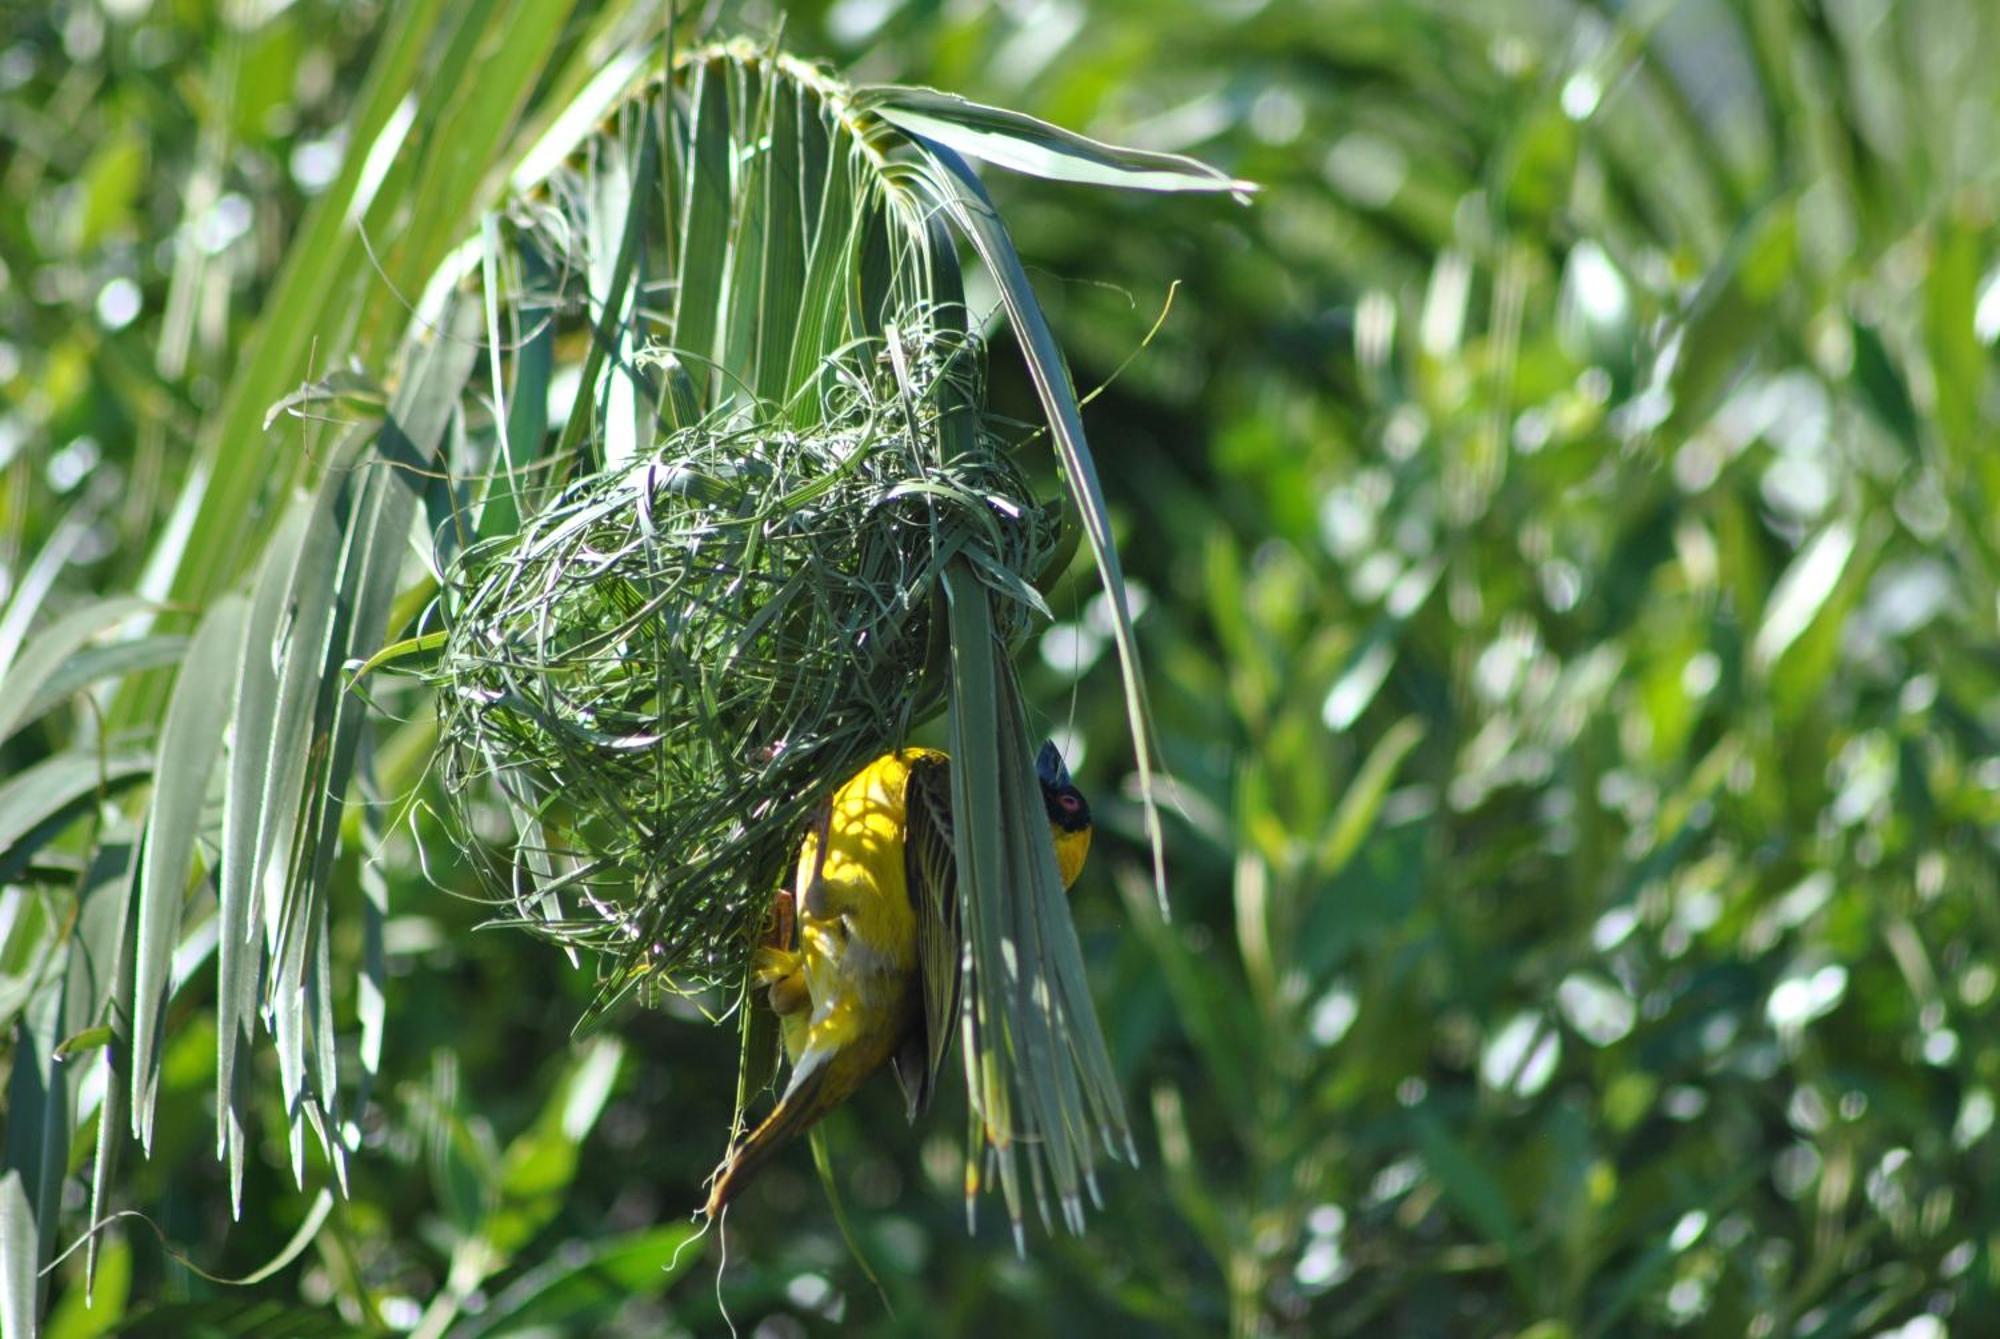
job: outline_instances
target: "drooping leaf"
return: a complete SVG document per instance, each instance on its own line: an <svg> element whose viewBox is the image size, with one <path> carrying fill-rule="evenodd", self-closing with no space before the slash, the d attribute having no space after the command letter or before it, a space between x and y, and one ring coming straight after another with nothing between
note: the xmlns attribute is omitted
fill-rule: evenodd
<svg viewBox="0 0 2000 1339"><path fill-rule="evenodd" d="M66 1026L64 1014L65 992L60 976L48 979L24 1012L15 1039L12 1072L7 1088L7 1117L3 1167L8 1178L16 1178L25 1195L32 1226L25 1241L0 1247L0 1256L11 1257L17 1249L27 1252L33 1283L29 1302L36 1315L42 1311L47 1288L39 1273L53 1252L63 1182L67 1169L75 1097L70 1068L55 1055ZM0 1315L9 1308L0 1303Z"/></svg>
<svg viewBox="0 0 2000 1339"><path fill-rule="evenodd" d="M29 631L57 578L89 536L92 518L83 510L70 511L11 585L5 606L0 606L0 682L5 682L13 670Z"/></svg>
<svg viewBox="0 0 2000 1339"><path fill-rule="evenodd" d="M1207 164L1181 155L1109 145L1020 112L981 105L954 94L922 87L878 86L857 91L852 105L880 117L910 134L993 165L1054 181L1161 192L1225 192L1244 198L1257 189L1255 183L1234 179Z"/></svg>
<svg viewBox="0 0 2000 1339"><path fill-rule="evenodd" d="M147 670L178 664L187 651L188 639L180 635L149 635L83 648L69 658L45 680L17 717L17 726L26 726L94 685L126 677Z"/></svg>
<svg viewBox="0 0 2000 1339"><path fill-rule="evenodd" d="M150 1151L163 1022L170 986L169 967L180 938L181 917L209 782L229 718L247 601L233 594L215 602L197 629L164 718L146 825L145 851L139 883L138 934L134 984L132 1103L134 1133Z"/></svg>
<svg viewBox="0 0 2000 1339"><path fill-rule="evenodd" d="M24 770L0 785L0 882L11 881L24 871L33 855L91 806L144 778L152 771L152 756L146 752L122 751L103 756L74 750L54 755Z"/></svg>
<svg viewBox="0 0 2000 1339"><path fill-rule="evenodd" d="M254 917L260 824L272 760L270 741L277 716L279 632L285 613L284 602L306 523L306 509L296 506L271 540L252 591L238 660L231 744L222 815L222 850L218 874L217 1093L218 1152L229 1164L233 1210L240 1215L245 1133L235 1068L255 1033L257 1005L257 967L263 956L264 937Z"/></svg>
<svg viewBox="0 0 2000 1339"><path fill-rule="evenodd" d="M37 1332L36 1277L37 1227L30 1198L20 1171L11 1168L0 1176L0 1339L33 1339Z"/></svg>
<svg viewBox="0 0 2000 1339"><path fill-rule="evenodd" d="M105 1080L98 1113L96 1144L90 1179L89 1222L94 1226L105 1221L118 1164L131 1133L127 1119L133 1072L131 1046L137 925L136 900L144 848L143 830L135 836L119 833L124 850L118 872L110 879L110 895L96 900L96 910L83 921L80 942L86 946L100 981L100 998L92 1013L112 1027L112 1038L102 1050ZM99 1235L93 1230L86 1251L85 1294L93 1289L99 1260Z"/></svg>
<svg viewBox="0 0 2000 1339"><path fill-rule="evenodd" d="M84 606L40 631L26 647L16 663L0 679L0 742L37 715L42 692L91 639L120 622L151 610L151 602L135 597L114 597Z"/></svg>
<svg viewBox="0 0 2000 1339"><path fill-rule="evenodd" d="M946 146L930 145L936 168L928 178L937 197L972 244L998 286L1052 432L1066 484L1109 602L1114 642L1118 650L1128 718L1138 773L1141 802L1152 850L1159 898L1166 907L1164 840L1154 799L1152 725L1122 571L1111 531L1108 510L1087 443L1068 368L1002 220L980 181L963 159Z"/></svg>

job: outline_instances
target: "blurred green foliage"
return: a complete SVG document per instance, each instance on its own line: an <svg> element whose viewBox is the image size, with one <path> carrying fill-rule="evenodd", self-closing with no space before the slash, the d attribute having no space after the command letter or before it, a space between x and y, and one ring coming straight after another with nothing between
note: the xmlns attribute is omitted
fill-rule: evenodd
<svg viewBox="0 0 2000 1339"><path fill-rule="evenodd" d="M129 1154L130 1196L173 1246L129 1220L109 1231L94 1309L80 1307L81 1252L55 1270L48 1332L306 1333L380 1327L452 1334L717 1332L722 1304L747 1333L1459 1334L1977 1335L2000 1313L2000 1174L1990 1142L2000 1081L1999 719L2000 519L2000 178L2000 13L1980 0L1761 0L1008 4L788 6L785 41L867 78L929 83L1121 141L1197 154L1266 187L1252 207L993 183L1085 390L1117 375L1087 413L1126 556L1172 790L1169 924L1152 905L1104 607L1060 589L1029 682L1106 828L1075 904L1108 1033L1141 1129L1142 1170L1111 1173L1089 1236L1040 1239L1017 1261L997 1221L963 1232L951 1109L910 1131L886 1082L829 1126L844 1195L895 1315L850 1260L801 1150L732 1212L727 1241L679 1249L731 1112L734 1035L673 1011L626 1014L612 1038L572 1044L591 974L431 886L421 820L347 866L388 896L386 1051L347 1193L298 1263L245 1290L201 1279L257 1270L306 1216L275 1114L257 1124L240 1224L208 1144L215 1062L205 975L176 998L152 1158ZM237 362L323 317L270 305L314 199L362 146L345 129L389 33L422 35L446 5L68 0L7 13L0 77L0 600L47 586L33 627L0 624L0 653L94 593L166 590L148 566ZM79 874L56 859L0 872L0 1014L14 1034L9 1133L38 1094L28 1002L76 905ZM434 239L403 216L377 219L374 249L291 256L391 311ZM8 782L78 738L128 744L79 697L0 741L0 821ZM60 1191L64 1243L81 1231L91 1149L75 1149ZM582 9L543 25L559 56L617 25ZM999 403L1028 418L1033 396L1003 350L992 372ZM722 26L770 27L771 13L723 6ZM421 757L422 718L380 743ZM499 25L545 7L484 5Z"/></svg>

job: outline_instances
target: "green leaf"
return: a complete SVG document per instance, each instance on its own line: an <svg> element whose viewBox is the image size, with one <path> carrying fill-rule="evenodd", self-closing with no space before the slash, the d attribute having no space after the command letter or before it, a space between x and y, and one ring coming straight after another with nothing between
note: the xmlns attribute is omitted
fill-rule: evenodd
<svg viewBox="0 0 2000 1339"><path fill-rule="evenodd" d="M123 678L141 671L178 664L186 653L189 638L178 635L151 635L83 648L64 662L42 685L18 717L21 726L30 723L74 698L77 694L96 683Z"/></svg>
<svg viewBox="0 0 2000 1339"><path fill-rule="evenodd" d="M1412 716L1401 719L1382 736L1346 788L1315 853L1315 868L1321 878L1331 878L1344 869L1374 824L1403 760L1426 734L1422 719Z"/></svg>
<svg viewBox="0 0 2000 1339"><path fill-rule="evenodd" d="M1980 408L1988 383L1988 359L1975 331L1975 306L1979 289L1982 250L1990 254L1992 222L1963 216L1947 218L1938 225L1933 241L1933 253L1924 291L1924 330L1934 383L1936 423L1941 437L1953 452L1974 460L1988 453L1991 443L1982 430ZM2000 499L2000 470L1986 468L1989 503Z"/></svg>
<svg viewBox="0 0 2000 1339"><path fill-rule="evenodd" d="M726 286L721 294L716 349L722 379L717 404L743 404L757 389L756 357L761 346L766 229L769 207L767 180L772 170L768 151L774 86L782 81L760 66L739 60L731 62L733 117L742 128L732 148L734 161L725 270Z"/></svg>
<svg viewBox="0 0 2000 1339"><path fill-rule="evenodd" d="M763 173L762 254L758 268L754 322L756 346L754 383L758 397L767 402L784 402L789 390L790 352L806 302L803 289L807 266L801 183L801 117L813 114L801 104L798 88L790 78L771 79L768 137Z"/></svg>
<svg viewBox="0 0 2000 1339"><path fill-rule="evenodd" d="M1083 1193L1096 1197L1093 1169L1096 1147L1133 1157L1132 1143L1117 1080L1105 1050L1048 832L1046 812L1013 666L995 636L989 593L961 558L945 571L952 663L949 712L953 829L961 923L969 936L967 1083L971 1099L971 1166L990 1149L997 1161L1006 1205L1020 1246L1022 1206L1017 1147L1026 1146L1031 1185L1045 1225L1051 1224L1050 1189L1066 1225L1081 1232Z"/></svg>
<svg viewBox="0 0 2000 1339"><path fill-rule="evenodd" d="M422 159L411 163L401 189L421 196L422 207L411 209L398 249L402 274L411 287L430 278L475 222L481 193L491 188L499 155L526 108L573 7L567 0L500 0L496 4L463 6L451 14L459 26L434 68L424 73L415 90L420 100L415 137ZM401 309L390 292L378 287L372 295L385 311Z"/></svg>
<svg viewBox="0 0 2000 1339"><path fill-rule="evenodd" d="M1848 520L1834 520L1803 546L1773 587L1751 647L1752 662L1761 672L1771 672L1785 652L1816 622L1839 585L1856 550L1857 531Z"/></svg>
<svg viewBox="0 0 2000 1339"><path fill-rule="evenodd" d="M860 251L856 243L870 219L880 214L880 194L871 188L870 169L846 123L833 117L830 133L813 109L802 105L801 116L806 119L802 184L820 186L818 219L813 220L807 272L802 282L802 304L791 334L790 367L784 386L794 425L803 428L817 420L822 408L810 389L823 370L824 361L846 334L842 313L849 299Z"/></svg>
<svg viewBox="0 0 2000 1339"><path fill-rule="evenodd" d="M56 1050L66 1024L62 1013L66 994L60 977L46 980L24 1012L15 1043L11 1076L8 1085L4 1168L24 1190L33 1227L22 1246L31 1255L32 1309L39 1315L47 1290L39 1272L52 1255L68 1158L75 1097L71 1069L57 1059Z"/></svg>
<svg viewBox="0 0 2000 1339"><path fill-rule="evenodd" d="M442 442L479 355L477 308L460 301L432 321L414 321L406 353L413 364L376 434L373 459L355 469L360 478L336 481L309 525L292 585L295 593L310 561L331 566L338 537L337 601L314 607L320 636L292 640L277 703L271 757L281 759L287 738L298 738L303 758L282 776L275 764L267 777L265 827L271 825L271 783L281 786L275 801L297 830L280 905L271 910L275 926L268 993L288 1114L294 1179L304 1184L304 1128L316 1131L338 1177L345 1174L344 1145L326 1135L337 1124L337 1048L334 1040L327 895L345 800L352 783L367 701L341 688L340 667L378 651L386 637L424 481L437 472Z"/></svg>
<svg viewBox="0 0 2000 1339"><path fill-rule="evenodd" d="M1179 155L1109 145L1018 112L986 106L928 87L880 86L858 90L851 101L856 110L870 112L907 133L999 167L1055 181L1161 192L1227 192L1246 199L1258 186L1229 176L1204 163Z"/></svg>
<svg viewBox="0 0 2000 1339"><path fill-rule="evenodd" d="M33 1339L37 1332L36 1259L37 1226L21 1173L12 1168L0 1177L0 1339Z"/></svg>
<svg viewBox="0 0 2000 1339"><path fill-rule="evenodd" d="M111 1332L123 1317L131 1289L132 1249L124 1239L113 1239L104 1252L102 1269L94 1292L87 1294L85 1289L70 1287L62 1296L50 1314L44 1330L44 1339L90 1339Z"/></svg>
<svg viewBox="0 0 2000 1339"><path fill-rule="evenodd" d="M357 1107L365 1111L380 1070L383 1043L388 1019L385 935L389 901L388 879L378 861L366 856L360 861L359 878L363 902L362 959L360 976L356 984L355 1011L360 1030L358 1057L361 1073L360 1091L356 1094ZM361 780L368 800L361 813L361 837L364 851L377 852L383 846L372 756Z"/></svg>
<svg viewBox="0 0 2000 1339"><path fill-rule="evenodd" d="M735 165L732 147L733 114L729 86L734 66L721 60L696 65L688 96L692 111L692 147L685 165L686 186L678 276L674 341L678 353L697 370L697 381L710 389L701 397L704 405L713 403L720 350L718 346L723 279L729 271L729 225Z"/></svg>
<svg viewBox="0 0 2000 1339"><path fill-rule="evenodd" d="M658 195L636 184L651 179L658 156L658 139L644 119L626 113L628 122L639 122L640 148L633 162L623 145L595 157L589 183L593 193L586 217L592 226L587 255L590 301L597 318L591 370L587 368L580 383L602 407L601 465L611 466L630 461L650 442L650 398L640 385L634 362L633 281L649 231L649 210Z"/></svg>
<svg viewBox="0 0 2000 1339"><path fill-rule="evenodd" d="M225 788L225 872L254 838L255 856L244 873L247 895L232 889L227 915L262 928L266 958L266 1022L276 1040L296 1178L303 1180L303 1060L304 960L310 946L297 927L311 918L298 915L290 876L272 897L267 892L281 870L288 876L309 857L307 838L328 768L325 718L332 710L338 664L334 629L348 607L341 599L348 538L375 482L360 464L369 439L365 428L356 427L340 443L303 524L295 557L287 558L289 542L276 545L259 577L257 599L268 600L280 572L286 589L274 647L276 696L269 706L268 739L238 731L229 786ZM235 1020L244 986L236 959L231 959L231 987L238 997L226 1006ZM251 811L249 790L260 764L256 752L262 753L262 797ZM261 716L270 684L255 685L248 700ZM228 822L232 808L239 814L236 827ZM289 942L296 952L280 958Z"/></svg>
<svg viewBox="0 0 2000 1339"><path fill-rule="evenodd" d="M818 1178L839 1232L850 1256L881 1298L886 1309L893 1313L886 1290L862 1246L846 1210L844 1199L840 1192L824 1124L816 1124L808 1132L808 1140Z"/></svg>
<svg viewBox="0 0 2000 1339"><path fill-rule="evenodd" d="M502 1158L498 1200L482 1231L491 1252L491 1273L505 1266L559 1211L576 1172L581 1146L601 1115L621 1071L625 1050L616 1037L601 1036L586 1044L532 1126L509 1145Z"/></svg>
<svg viewBox="0 0 2000 1339"><path fill-rule="evenodd" d="M353 104L348 124L351 145L336 179L312 204L261 307L265 318L240 341L246 356L236 362L219 406L206 420L189 480L175 504L178 521L163 528L152 561L173 572L173 598L198 607L236 578L247 555L257 553L262 536L249 518L257 499L266 493L273 471L298 469L296 453L274 452L259 426L267 407L309 374L315 356L326 365L325 331L348 326L342 312L366 282L375 283L355 221L373 207L393 209L402 202L382 197L380 177L369 180L370 147L409 122L411 92L440 73L428 64L444 0L416 0L391 15Z"/></svg>
<svg viewBox="0 0 2000 1339"><path fill-rule="evenodd" d="M7 603L0 612L0 682L9 674L27 638L28 631L57 577L89 536L95 518L83 509L74 509L65 515L50 537L36 552L34 557L13 583Z"/></svg>
<svg viewBox="0 0 2000 1339"><path fill-rule="evenodd" d="M126 122L113 134L92 148L69 202L65 241L77 256L89 254L111 233L129 230L134 204L147 182L147 140L136 122Z"/></svg>
<svg viewBox="0 0 2000 1339"><path fill-rule="evenodd" d="M119 830L120 846L107 842L100 858L111 852L105 885L107 895L87 900L78 942L96 978L98 997L91 1015L109 1020L114 1036L104 1051L105 1081L98 1112L96 1148L91 1172L89 1222L94 1225L105 1221L113 1178L129 1132L125 1110L131 1082L130 1022L134 997L133 962L137 924L134 912L143 836L126 845L127 833ZM94 1285L99 1257L99 1235L92 1231L86 1253L85 1288L87 1296Z"/></svg>
<svg viewBox="0 0 2000 1339"><path fill-rule="evenodd" d="M1174 1206L1216 1260L1227 1260L1232 1252L1229 1227L1210 1187L1204 1183L1192 1136L1187 1126L1183 1094L1177 1086L1163 1082L1153 1089L1154 1124L1158 1132L1161 1163L1166 1173L1167 1189Z"/></svg>
<svg viewBox="0 0 2000 1339"><path fill-rule="evenodd" d="M74 1057L105 1046L111 1042L114 1034L108 1024L89 1027L65 1037L55 1049L54 1056L57 1060L66 1061Z"/></svg>
<svg viewBox="0 0 2000 1339"><path fill-rule="evenodd" d="M87 862L77 893L78 914L68 941L61 977L48 981L30 1009L18 1039L8 1101L5 1167L19 1171L34 1197L33 1210L40 1230L35 1252L38 1276L52 1257L75 1133L78 1094L92 1049L111 1044L114 1030L108 1026L83 1026L85 1020L102 1016L118 970L117 956L131 890L132 847L126 840L105 840ZM115 820L106 826L122 835L124 826ZM47 1285L38 1279L38 1295Z"/></svg>
<svg viewBox="0 0 2000 1339"><path fill-rule="evenodd" d="M1016 993L1007 989L1002 953L1012 934L1005 909L1005 850L1000 792L999 711L992 621L985 591L962 565L954 563L943 577L951 629L952 667L948 721L954 844L961 922L969 938L965 1061L971 1125L967 1156L969 1188L989 1146L993 1148L1009 1218L1021 1243L1021 1200L1016 1142L1008 1136L1015 1130L1011 1038L1023 1030Z"/></svg>
<svg viewBox="0 0 2000 1339"><path fill-rule="evenodd" d="M41 705L41 696L51 681L92 638L123 621L153 610L153 602L137 597L116 597L93 602L45 627L26 645L18 660L0 679L0 742L6 739L48 707Z"/></svg>
<svg viewBox="0 0 2000 1339"><path fill-rule="evenodd" d="M149 1150L158 1089L160 1037L170 986L169 966L180 937L181 917L208 784L228 722L247 601L233 594L217 601L197 628L162 724L139 886L138 932L134 990L132 1094L134 1133Z"/></svg>
<svg viewBox="0 0 2000 1339"><path fill-rule="evenodd" d="M1671 411L1662 429L1663 440L1678 440L1709 419L1771 331L1765 313L1772 298L1773 276L1792 272L1798 235L1794 201L1782 197L1740 224L1724 258L1708 271L1682 317L1683 329L1671 377Z"/></svg>
<svg viewBox="0 0 2000 1339"><path fill-rule="evenodd" d="M99 801L147 776L152 770L152 756L139 752L120 752L101 757L93 753L74 751L55 755L24 770L0 785L0 884L17 878L37 851L65 829L76 817Z"/></svg>
<svg viewBox="0 0 2000 1339"><path fill-rule="evenodd" d="M1135 876L1117 881L1127 904L1129 922L1156 962L1165 989L1175 1003L1179 1024L1200 1056L1208 1075L1207 1091L1238 1131L1247 1134L1255 1128L1256 1104L1254 1073L1258 1042L1257 1018L1247 1006L1251 998L1240 978L1189 949L1174 925L1166 921Z"/></svg>
<svg viewBox="0 0 2000 1339"><path fill-rule="evenodd" d="M531 133L522 138L527 147L516 156L508 181L512 194L531 195L568 159L631 92L635 80L643 76L658 53L632 40L623 20L630 16L615 5L604 8L592 40L577 43L565 70L551 81L551 97L529 115L527 126Z"/></svg>
<svg viewBox="0 0 2000 1339"><path fill-rule="evenodd" d="M218 1152L229 1164L232 1210L240 1216L245 1136L235 1068L254 1034L257 1004L257 969L262 960L263 941L254 917L262 809L268 791L272 764L271 742L277 717L280 682L276 661L287 593L307 522L306 509L293 505L267 547L250 599L237 668L232 734L222 812L222 849L218 874L217 1095Z"/></svg>
<svg viewBox="0 0 2000 1339"><path fill-rule="evenodd" d="M310 1310L272 1299L244 1300L225 1298L151 1306L142 1309L109 1334L142 1339L163 1335L226 1339L350 1339L357 1331L334 1310Z"/></svg>
<svg viewBox="0 0 2000 1339"><path fill-rule="evenodd" d="M264 904L264 890L273 864L289 867L307 781L311 740L327 668L344 541L362 488L358 464L367 443L366 429L355 428L343 438L317 491L295 545L283 536L267 552L256 590L259 603L276 598L271 589L282 573L284 587L273 652L277 695L269 705L268 733L238 731L235 750L263 750L263 761L247 756L232 759L232 794L226 791L226 806L240 806L240 827L228 829L225 862L242 860L241 847L254 833L256 854L243 873L250 893L250 923L264 925L267 951L276 954L283 906ZM263 777L262 794L252 811L246 786L260 769ZM261 718L269 684L259 684L249 698Z"/></svg>
<svg viewBox="0 0 2000 1339"><path fill-rule="evenodd" d="M335 1200L332 1191L322 1188L316 1195L306 1214L293 1234L277 1253L262 1265L248 1274L220 1281L233 1286L250 1287L273 1277L296 1261L313 1242L334 1207Z"/></svg>

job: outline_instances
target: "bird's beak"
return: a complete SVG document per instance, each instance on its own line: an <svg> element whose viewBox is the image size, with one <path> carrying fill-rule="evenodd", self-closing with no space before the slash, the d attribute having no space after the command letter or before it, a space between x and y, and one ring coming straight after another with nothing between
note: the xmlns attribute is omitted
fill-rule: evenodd
<svg viewBox="0 0 2000 1339"><path fill-rule="evenodd" d="M1070 778L1062 756L1053 741L1045 741L1037 755L1036 768L1039 780L1045 785L1053 788L1060 789L1070 784Z"/></svg>

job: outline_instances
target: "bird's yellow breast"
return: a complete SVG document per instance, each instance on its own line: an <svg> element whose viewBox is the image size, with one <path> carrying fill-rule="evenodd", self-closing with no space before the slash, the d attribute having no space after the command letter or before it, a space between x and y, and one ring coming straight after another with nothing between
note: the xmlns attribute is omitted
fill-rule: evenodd
<svg viewBox="0 0 2000 1339"><path fill-rule="evenodd" d="M1068 831L1052 825L1052 835L1061 882L1066 891L1076 882L1086 861L1091 839L1091 829L1087 827L1077 831Z"/></svg>
<svg viewBox="0 0 2000 1339"><path fill-rule="evenodd" d="M801 890L800 930L809 976L828 977L814 993L815 1000L844 995L864 1007L874 980L904 988L915 964L915 917L907 886L905 869L906 793L911 764L934 753L911 749L882 756L853 776L833 795L825 831L825 853L822 861L817 833L808 836L801 849L796 887Z"/></svg>

